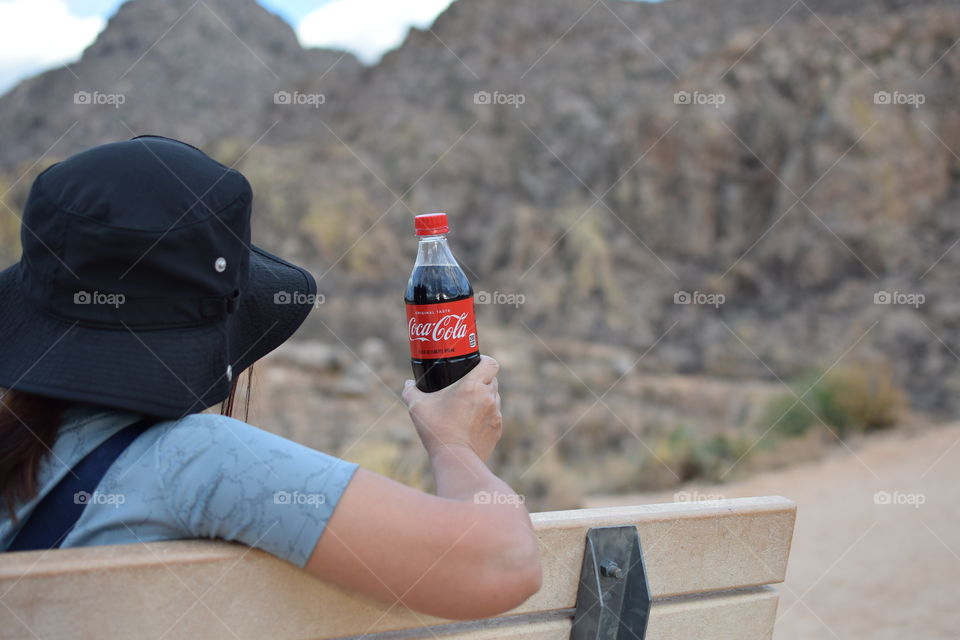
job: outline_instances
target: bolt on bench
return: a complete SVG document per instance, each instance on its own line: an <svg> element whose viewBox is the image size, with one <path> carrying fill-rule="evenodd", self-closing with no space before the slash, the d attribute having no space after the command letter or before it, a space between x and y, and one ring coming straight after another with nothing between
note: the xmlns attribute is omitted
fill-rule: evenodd
<svg viewBox="0 0 960 640"><path fill-rule="evenodd" d="M549 512L532 515L541 546L544 576L542 589L522 606L497 618L456 623L379 603L324 582L261 551L217 541L186 541L0 554L0 634L5 638L92 638L329 639L560 640L680 640L771 639L779 597L772 585L784 580L797 506L781 496Z"/></svg>

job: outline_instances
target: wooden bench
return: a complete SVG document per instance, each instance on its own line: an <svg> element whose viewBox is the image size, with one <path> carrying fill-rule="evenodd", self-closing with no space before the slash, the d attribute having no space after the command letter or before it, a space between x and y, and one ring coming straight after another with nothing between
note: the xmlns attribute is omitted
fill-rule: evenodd
<svg viewBox="0 0 960 640"><path fill-rule="evenodd" d="M550 512L532 515L543 553L543 588L523 605L497 618L470 622L452 622L381 604L324 582L261 551L216 541L180 541L0 555L0 634L5 638L202 638L223 639L440 638L453 640L570 639L575 612L579 637L649 640L716 639L758 640L771 638L779 596L771 585L784 580L796 513L795 503L780 497L755 498ZM618 628L617 619L633 625L645 612L644 586L652 597L645 628ZM642 552L623 542L623 534L632 534L635 526ZM615 601L623 587L628 591L627 603ZM597 602L597 589L606 597L613 595L613 601ZM593 555L603 568L594 574ZM599 621L603 629L586 628Z"/></svg>

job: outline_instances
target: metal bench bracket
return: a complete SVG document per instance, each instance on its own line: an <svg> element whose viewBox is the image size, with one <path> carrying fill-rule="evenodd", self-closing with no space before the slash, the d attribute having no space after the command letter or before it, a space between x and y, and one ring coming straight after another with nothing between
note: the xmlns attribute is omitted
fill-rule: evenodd
<svg viewBox="0 0 960 640"><path fill-rule="evenodd" d="M574 617L571 640L644 640L651 603L651 597L639 538L636 526L613 526L588 529Z"/></svg>

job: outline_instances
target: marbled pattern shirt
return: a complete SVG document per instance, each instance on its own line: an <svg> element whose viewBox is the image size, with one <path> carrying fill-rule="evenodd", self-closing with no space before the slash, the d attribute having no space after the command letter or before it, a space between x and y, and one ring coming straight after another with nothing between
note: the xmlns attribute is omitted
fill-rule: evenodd
<svg viewBox="0 0 960 640"><path fill-rule="evenodd" d="M264 550L301 567L305 565L358 465L316 451L232 418L206 414L194 414L176 421L160 421L145 431L115 461L92 494L79 499L88 501L82 515L62 544L62 548L192 538L215 538L236 541ZM5 510L0 510L0 549L6 549L33 508L79 460L114 433L140 419L138 415L91 407L76 407L68 411L52 451L45 458L39 473L39 495L16 508L19 524L13 524Z"/></svg>

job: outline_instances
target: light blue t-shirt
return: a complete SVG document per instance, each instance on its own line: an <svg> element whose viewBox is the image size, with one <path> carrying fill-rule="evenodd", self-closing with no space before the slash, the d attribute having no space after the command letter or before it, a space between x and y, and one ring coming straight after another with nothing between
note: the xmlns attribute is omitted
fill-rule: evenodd
<svg viewBox="0 0 960 640"><path fill-rule="evenodd" d="M141 434L115 461L92 494L75 498L88 503L79 521L62 543L62 548L193 538L216 538L235 541L264 550L303 568L358 465L321 453L232 418L206 414L194 414L176 421L160 421ZM13 524L5 510L0 510L0 549L8 548L20 527L36 505L86 454L119 430L140 419L138 415L91 407L75 407L68 411L51 453L46 456L38 474L39 495L17 508L18 524Z"/></svg>

